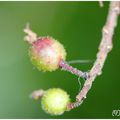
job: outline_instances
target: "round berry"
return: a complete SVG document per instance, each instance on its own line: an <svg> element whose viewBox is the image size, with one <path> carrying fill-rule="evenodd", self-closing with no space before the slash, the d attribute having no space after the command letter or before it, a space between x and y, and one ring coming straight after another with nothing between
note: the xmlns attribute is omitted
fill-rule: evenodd
<svg viewBox="0 0 120 120"><path fill-rule="evenodd" d="M64 113L67 109L67 105L70 103L70 99L68 94L63 90L59 88L53 88L48 90L44 93L44 94L41 100L42 107L45 112L50 114L53 115L60 115Z"/></svg>
<svg viewBox="0 0 120 120"><path fill-rule="evenodd" d="M54 38L48 37L42 37L32 43L32 45L29 50L29 54L31 58L31 60L35 67L36 66L39 70L46 71L53 71L59 68L59 63L61 59L64 60L65 60L66 56L66 52L62 44L56 40L52 39Z"/></svg>

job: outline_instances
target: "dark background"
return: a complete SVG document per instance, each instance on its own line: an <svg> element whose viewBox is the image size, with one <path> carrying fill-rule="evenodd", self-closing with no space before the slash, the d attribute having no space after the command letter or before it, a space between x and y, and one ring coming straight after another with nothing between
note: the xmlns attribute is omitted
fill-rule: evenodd
<svg viewBox="0 0 120 120"><path fill-rule="evenodd" d="M24 35L23 30L27 22L31 23L31 28L38 34L41 36L49 35L53 37L63 43L67 51L67 60L84 59L95 60L99 45L101 37L101 31L104 24L106 20L106 16L108 11L108 2L105 2L103 8L100 7L98 2L0 2L0 118L116 118L112 116L112 111L120 109L120 69L120 19L119 19L117 28L116 28L114 36L113 41L114 46L106 61L104 66L102 75L96 78L95 82L93 84L92 89L88 92L87 98L81 106L69 112L65 112L62 116L51 116L45 113L41 108L40 101L35 101L29 98L30 93L35 90L40 89L47 89L57 87L61 88L65 90L70 94L72 101L74 101L79 89L78 78L70 73L64 71L58 70L54 72L50 72L43 73L34 68L30 61L28 54L28 45L23 41ZM79 64L73 65L76 67L84 71L88 70L92 67L92 63L87 64ZM81 79L82 84L85 82Z"/></svg>

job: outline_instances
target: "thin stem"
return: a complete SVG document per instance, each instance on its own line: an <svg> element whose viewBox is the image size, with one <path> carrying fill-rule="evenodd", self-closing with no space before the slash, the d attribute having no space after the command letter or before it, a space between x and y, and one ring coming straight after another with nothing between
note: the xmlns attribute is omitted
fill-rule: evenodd
<svg viewBox="0 0 120 120"><path fill-rule="evenodd" d="M79 89L80 92L82 85L81 84L80 77L78 77Z"/></svg>
<svg viewBox="0 0 120 120"><path fill-rule="evenodd" d="M114 30L117 24L117 19L119 15L120 11L120 2L118 1L111 1L110 4L107 20L105 26L103 27L102 36L101 42L99 47L99 51L98 51L96 60L93 65L93 66L90 71L89 74L89 76L84 84L83 88L82 89L78 95L76 97L76 102L72 103L68 105L68 110L72 109L76 107L81 104L86 97L86 96L92 85L92 84L96 77L102 73L102 69L104 65L104 63L106 59L108 54L111 50L113 45L112 44L112 37L114 33Z"/></svg>
<svg viewBox="0 0 120 120"><path fill-rule="evenodd" d="M86 63L90 63L94 61L92 60L70 60L72 61L67 61L68 64L75 64L80 63L81 64Z"/></svg>

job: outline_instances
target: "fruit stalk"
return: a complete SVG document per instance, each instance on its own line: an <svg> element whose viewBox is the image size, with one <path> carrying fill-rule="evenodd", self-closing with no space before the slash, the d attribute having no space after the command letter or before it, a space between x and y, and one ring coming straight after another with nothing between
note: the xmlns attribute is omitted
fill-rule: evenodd
<svg viewBox="0 0 120 120"><path fill-rule="evenodd" d="M68 71L69 72L82 78L86 80L89 76L87 72L83 72L80 70L78 70L78 69L71 66L66 62L64 60L60 60L59 66L64 70Z"/></svg>

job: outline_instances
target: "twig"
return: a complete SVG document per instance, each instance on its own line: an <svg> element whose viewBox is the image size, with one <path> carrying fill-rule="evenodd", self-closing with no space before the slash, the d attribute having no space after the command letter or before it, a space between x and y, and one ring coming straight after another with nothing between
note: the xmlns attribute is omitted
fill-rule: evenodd
<svg viewBox="0 0 120 120"><path fill-rule="evenodd" d="M114 31L115 28L117 24L117 19L120 12L120 2L118 1L111 1L110 4L107 20L105 26L103 27L102 36L101 42L99 47L99 51L98 51L96 60L93 65L93 66L90 71L89 74L90 77L87 79L81 91L76 97L76 102L72 103L68 105L68 110L72 109L80 105L86 97L86 96L92 85L92 84L96 77L102 73L102 69L104 65L104 63L106 59L108 54L111 50L113 45L112 44L112 38Z"/></svg>

